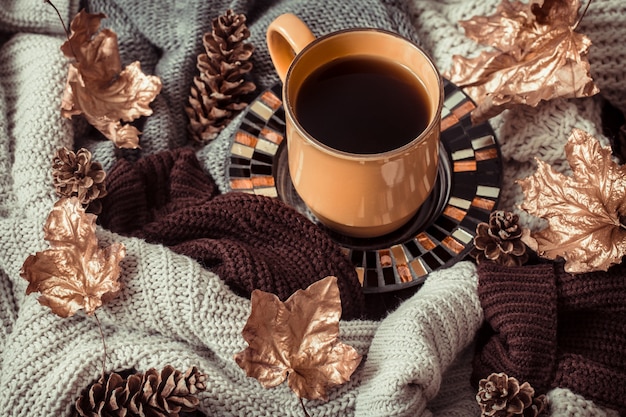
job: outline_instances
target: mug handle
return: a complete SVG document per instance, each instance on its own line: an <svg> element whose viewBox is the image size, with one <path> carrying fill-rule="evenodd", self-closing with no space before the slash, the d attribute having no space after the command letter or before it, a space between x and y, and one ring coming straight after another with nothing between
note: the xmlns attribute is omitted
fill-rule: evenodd
<svg viewBox="0 0 626 417"><path fill-rule="evenodd" d="M301 50L315 39L315 37L307 25L299 18L295 14L287 13L279 16L269 25L266 34L266 40L271 59L276 70L282 82L284 83L289 66L295 57Z"/></svg>

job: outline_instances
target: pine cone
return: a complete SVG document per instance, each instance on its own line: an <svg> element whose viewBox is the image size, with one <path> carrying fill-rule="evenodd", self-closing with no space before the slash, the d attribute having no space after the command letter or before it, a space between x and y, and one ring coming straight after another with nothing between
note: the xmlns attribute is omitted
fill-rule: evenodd
<svg viewBox="0 0 626 417"><path fill-rule="evenodd" d="M126 378L116 373L105 374L99 381L88 386L76 400L73 416L86 417L109 417L138 416L179 417L183 413L195 411L198 405L199 401L195 394L205 389L206 376L198 372L197 367L192 367L184 374L167 365L160 373L152 368L144 374L138 373L133 373Z"/></svg>
<svg viewBox="0 0 626 417"><path fill-rule="evenodd" d="M489 223L479 223L476 230L476 235L474 239L474 248L471 253L478 263L487 260L495 261L496 263L508 266L519 266L524 264L529 258L526 244L522 241L530 232L518 225L519 217L514 213L498 210L490 213Z"/></svg>
<svg viewBox="0 0 626 417"><path fill-rule="evenodd" d="M487 417L512 417L517 416L529 417L533 414L526 414L526 409L530 413L543 411L543 406L540 411L537 403L545 404L543 395L533 400L535 392L527 381L520 385L518 380L503 373L493 373L486 379L479 380L479 388L476 399L481 409L482 416Z"/></svg>
<svg viewBox="0 0 626 417"><path fill-rule="evenodd" d="M541 395L533 399L532 405L524 410L523 417L537 417L544 413L547 409L547 399L545 395Z"/></svg>
<svg viewBox="0 0 626 417"><path fill-rule="evenodd" d="M245 23L247 18L242 14L235 14L231 9L212 21L212 32L204 33L203 42L206 53L197 56L197 67L201 75L194 77L189 99L190 106L186 107L186 112L190 120L189 130L192 137L196 142L205 143L214 139L225 126L233 119L237 112L245 108L247 103L241 101L245 95L255 90L256 86L251 82L244 79L247 73L251 71L253 65L250 59L254 50L253 45L243 42L251 35Z"/></svg>
<svg viewBox="0 0 626 417"><path fill-rule="evenodd" d="M62 148L58 150L53 159L53 183L56 188L56 192L59 197L71 197L76 196L82 205L87 208L89 212L99 214L101 210L101 204L97 199L104 197L107 193L105 183L106 173L99 162L92 161L92 156L89 150L82 148L75 153L65 148Z"/></svg>

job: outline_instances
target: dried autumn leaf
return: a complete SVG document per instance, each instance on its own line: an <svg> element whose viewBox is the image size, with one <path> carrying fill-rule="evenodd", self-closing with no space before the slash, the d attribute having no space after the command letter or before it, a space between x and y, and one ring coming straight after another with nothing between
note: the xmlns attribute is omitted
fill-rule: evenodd
<svg viewBox="0 0 626 417"><path fill-rule="evenodd" d="M55 205L48 217L44 229L44 237L50 244L51 248L29 256L21 267L20 275L29 282L26 293L40 292L39 303L49 307L56 314L62 317L70 317L83 307L88 314L93 314L96 309L119 292L121 285L118 280L120 275L120 261L125 257L125 246L117 242L105 248L100 248L95 233L95 224L96 216L85 212L77 197L60 199Z"/></svg>
<svg viewBox="0 0 626 417"><path fill-rule="evenodd" d="M258 290L252 291L252 310L242 334L250 346L235 356L235 360L248 376L256 378L267 389L281 384L287 377L289 386L300 398L313 399L327 399L327 389L347 382L361 361L361 357L353 347L342 343L338 340L341 306L336 277L328 277L311 285L305 290L298 290L283 304L276 295Z"/></svg>
<svg viewBox="0 0 626 417"><path fill-rule="evenodd" d="M536 106L542 100L557 98L574 98L591 96L600 92L590 76L590 65L586 57L591 43L588 37L575 31L578 20L579 0L536 0L528 4L517 1L503 0L493 16L480 16L459 22L466 32L466 36L480 43L493 46L496 50L486 51L471 59L455 55L451 69L446 75L450 80L460 86L477 102L478 106L472 113L472 120L476 123L484 121L517 104Z"/></svg>
<svg viewBox="0 0 626 417"><path fill-rule="evenodd" d="M133 126L121 122L130 122L142 116L148 116L153 113L149 105L160 92L162 84L159 77L143 74L139 62L133 62L122 70L118 47L117 36L112 30L104 29L98 32L101 20L106 17L103 13L91 14L81 10L71 22L71 36L61 47L62 53L76 61L70 64L65 90L62 101L62 116L70 118L74 115L84 114L85 119L120 148L139 148L139 130Z"/></svg>
<svg viewBox="0 0 626 417"><path fill-rule="evenodd" d="M550 259L555 259L560 256L566 260L565 271L572 273L581 273L607 269L613 264L618 264L626 253L626 227L623 223L626 213L626 167L616 164L611 158L611 148L602 147L593 136L579 129L574 129L565 147L565 152L574 175L569 177L554 171L547 163L538 160L538 169L532 176L518 181L526 197L521 208L536 216L546 219L548 223L547 228L533 235L537 242L537 253L541 256Z"/></svg>

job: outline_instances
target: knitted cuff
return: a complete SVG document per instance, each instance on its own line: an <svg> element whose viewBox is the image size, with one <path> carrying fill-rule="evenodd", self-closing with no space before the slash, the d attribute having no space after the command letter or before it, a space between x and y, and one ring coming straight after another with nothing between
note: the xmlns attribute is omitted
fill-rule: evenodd
<svg viewBox="0 0 626 417"><path fill-rule="evenodd" d="M556 291L553 267L547 264L528 267L506 267L485 261L478 266L479 277L478 294L489 329L483 328L478 336L477 348L473 364L472 383L477 384L479 380L495 372L503 372L522 381L528 381L538 393L545 393L550 386L555 364L557 341Z"/></svg>

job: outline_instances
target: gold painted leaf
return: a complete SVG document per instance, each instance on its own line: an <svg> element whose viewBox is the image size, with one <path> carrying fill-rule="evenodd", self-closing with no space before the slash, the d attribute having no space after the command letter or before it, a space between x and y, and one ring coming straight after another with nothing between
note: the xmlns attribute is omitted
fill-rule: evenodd
<svg viewBox="0 0 626 417"><path fill-rule="evenodd" d="M112 30L104 29L98 32L101 20L107 16L103 14L91 14L81 10L73 20L70 27L71 35L61 48L65 55L76 60L70 64L65 90L62 101L62 115L68 118L81 114L106 137L121 148L139 148L139 131L133 126L121 123L132 121L142 116L152 115L150 104L159 93L162 86L159 77L143 74L139 62L134 62L122 69L119 54L117 36Z"/></svg>
<svg viewBox="0 0 626 417"><path fill-rule="evenodd" d="M265 388L275 387L287 379L289 387L301 398L312 399L326 399L328 389L347 382L361 361L361 357L354 348L339 341L339 321L341 314L341 303L336 277L330 276L313 284L305 290L298 290L283 304L276 295L258 290L253 291L251 300L253 309L241 334L250 346L235 356L235 360L248 376L256 378Z"/></svg>
<svg viewBox="0 0 626 417"><path fill-rule="evenodd" d="M29 282L26 293L40 292L39 303L49 307L56 314L62 317L70 317L83 307L88 314L93 314L96 309L108 300L116 296L121 288L119 280L121 269L119 264L126 254L124 244L116 243L104 248L100 248L95 233L95 224L96 216L85 212L77 197L60 199L55 205L48 217L44 229L44 237L50 244L50 248L29 256L21 267L20 275Z"/></svg>
<svg viewBox="0 0 626 417"><path fill-rule="evenodd" d="M593 136L579 129L574 129L565 147L565 153L574 174L570 177L556 172L547 163L538 160L538 170L531 176L518 182L522 188L525 198L521 208L536 216L546 219L548 223L547 228L533 235L538 245L537 252L540 256L550 259L555 259L560 256L566 260L565 271L572 273L582 273L600 270L605 271L612 265L619 263L626 252L626 227L623 223L626 213L626 167L619 165L612 160L610 148L601 146Z"/></svg>
<svg viewBox="0 0 626 417"><path fill-rule="evenodd" d="M478 105L472 112L472 120L476 123L484 121L517 104L536 106L539 102L556 98L574 98L591 96L599 92L590 75L590 67L587 56L591 42L588 37L575 31L578 21L579 0L535 0L528 4L517 1L503 0L493 16L479 16L458 23L466 30L466 36L480 43L492 46L493 50L483 52L473 59L454 55L452 67L445 76L468 93Z"/></svg>

